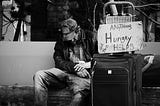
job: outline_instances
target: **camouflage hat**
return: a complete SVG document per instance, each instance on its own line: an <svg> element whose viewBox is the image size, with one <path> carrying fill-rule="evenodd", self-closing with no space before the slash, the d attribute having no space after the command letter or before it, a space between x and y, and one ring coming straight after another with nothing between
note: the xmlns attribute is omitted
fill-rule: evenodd
<svg viewBox="0 0 160 106"><path fill-rule="evenodd" d="M62 33L66 33L65 34L75 31L77 27L77 23L74 19L70 18L66 20L65 20L61 23Z"/></svg>

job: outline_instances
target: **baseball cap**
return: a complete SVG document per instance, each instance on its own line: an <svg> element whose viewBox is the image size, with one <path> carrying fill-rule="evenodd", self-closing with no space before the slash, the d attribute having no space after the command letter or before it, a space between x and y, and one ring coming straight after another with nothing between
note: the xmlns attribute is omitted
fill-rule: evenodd
<svg viewBox="0 0 160 106"><path fill-rule="evenodd" d="M72 32L76 30L77 26L78 26L76 21L74 19L70 18L66 20L64 20L61 24L61 29L63 34L67 34Z"/></svg>

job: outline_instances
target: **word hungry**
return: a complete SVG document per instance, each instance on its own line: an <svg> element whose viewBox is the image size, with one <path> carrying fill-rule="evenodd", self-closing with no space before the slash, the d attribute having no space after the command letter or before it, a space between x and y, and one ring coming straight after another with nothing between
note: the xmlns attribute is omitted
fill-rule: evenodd
<svg viewBox="0 0 160 106"><path fill-rule="evenodd" d="M118 36L118 34L116 38L115 35L113 38L111 31L108 37L108 35L107 32L105 37L106 39L106 43L123 43L127 41L129 43L132 37L133 36L127 36L125 35L123 36L124 35Z"/></svg>

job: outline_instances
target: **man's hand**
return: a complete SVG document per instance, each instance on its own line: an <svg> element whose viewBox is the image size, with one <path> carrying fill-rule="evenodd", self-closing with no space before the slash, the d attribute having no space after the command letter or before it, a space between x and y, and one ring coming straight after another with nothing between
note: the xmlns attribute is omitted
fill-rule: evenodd
<svg viewBox="0 0 160 106"><path fill-rule="evenodd" d="M82 71L80 70L91 68L91 62L87 62L85 63L84 61L80 61L78 65L77 63L74 67L75 71Z"/></svg>
<svg viewBox="0 0 160 106"><path fill-rule="evenodd" d="M91 78L90 74L89 73L85 68L84 70L78 71L77 74L79 77L87 78Z"/></svg>
<svg viewBox="0 0 160 106"><path fill-rule="evenodd" d="M77 63L74 67L75 71L76 71L78 76L83 77L90 77L90 75L88 71L86 69L91 67L91 62L87 62L85 63L84 61L80 61L78 65Z"/></svg>

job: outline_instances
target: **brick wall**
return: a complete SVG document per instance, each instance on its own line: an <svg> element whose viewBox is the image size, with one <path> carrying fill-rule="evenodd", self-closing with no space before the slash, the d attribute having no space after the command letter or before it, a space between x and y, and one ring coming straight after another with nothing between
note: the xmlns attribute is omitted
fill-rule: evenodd
<svg viewBox="0 0 160 106"><path fill-rule="evenodd" d="M90 21L89 23L88 18L92 18L91 17L94 1L93 4L91 2L83 0L80 1L76 0L51 0L52 2L53 3L48 3L47 0L33 0L32 3L32 35L31 40L34 41L56 41L60 32L59 31L59 26L60 28L59 22L60 22L72 16L78 23L83 29L92 29L91 26ZM86 5L87 3L89 4L87 5ZM87 7L88 6L88 9Z"/></svg>
<svg viewBox="0 0 160 106"><path fill-rule="evenodd" d="M68 12L69 8L69 1L67 0L57 0L59 1L54 1L53 4L48 4L47 9L47 11L48 15L47 13L48 19L47 17L48 21L47 22L48 26L51 25L56 28L57 27L59 27L59 24L57 24L65 19L69 18L70 16Z"/></svg>
<svg viewBox="0 0 160 106"><path fill-rule="evenodd" d="M2 39L2 21L3 23L2 16L2 1L0 1L0 42Z"/></svg>
<svg viewBox="0 0 160 106"><path fill-rule="evenodd" d="M32 3L32 35L31 40L34 41L55 41L57 38L59 33L58 28L59 30L59 22L70 17L68 10L69 8L69 4L68 0L51 0L54 2L52 3L48 3L47 0L33 0Z"/></svg>
<svg viewBox="0 0 160 106"><path fill-rule="evenodd" d="M59 26L59 22L60 22L70 17L70 15L68 11L69 9L69 1L67 0L57 0L53 1L53 4L48 4L47 9L47 39L53 40L57 40L57 39L59 36L59 31L58 31L60 24Z"/></svg>
<svg viewBox="0 0 160 106"><path fill-rule="evenodd" d="M31 40L34 41L41 41L45 40L46 34L45 34L47 19L47 0L34 0L32 1L32 5L31 20Z"/></svg>

